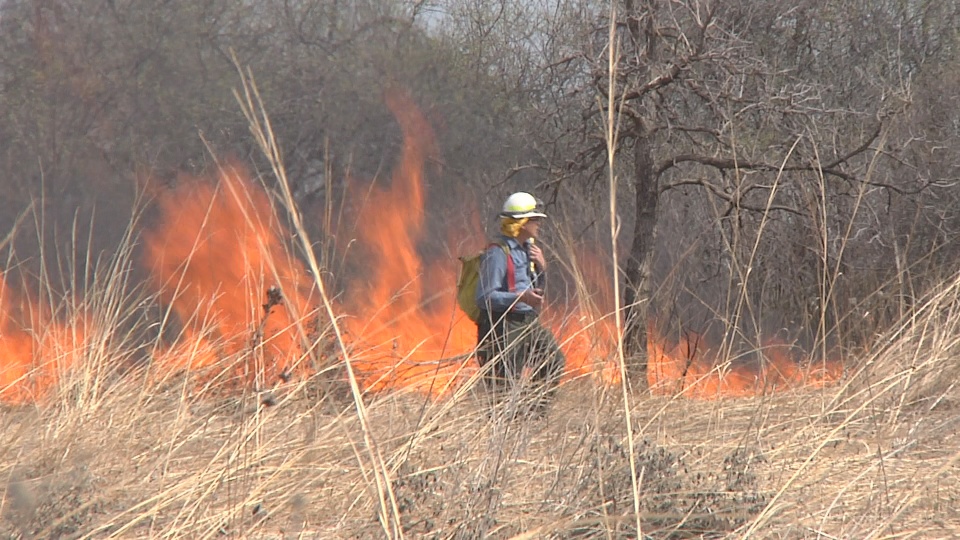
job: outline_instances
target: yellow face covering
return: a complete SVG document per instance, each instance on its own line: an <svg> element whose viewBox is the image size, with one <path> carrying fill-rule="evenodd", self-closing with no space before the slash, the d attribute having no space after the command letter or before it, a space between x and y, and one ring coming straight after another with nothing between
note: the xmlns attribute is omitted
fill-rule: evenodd
<svg viewBox="0 0 960 540"><path fill-rule="evenodd" d="M500 226L501 231L504 235L515 239L518 235L520 230L529 219L530 218L519 218L519 219L508 217L501 217Z"/></svg>

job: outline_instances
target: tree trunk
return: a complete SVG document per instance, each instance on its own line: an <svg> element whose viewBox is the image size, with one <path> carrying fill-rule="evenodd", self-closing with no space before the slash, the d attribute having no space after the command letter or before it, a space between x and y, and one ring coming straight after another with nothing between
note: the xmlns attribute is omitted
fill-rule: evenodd
<svg viewBox="0 0 960 540"><path fill-rule="evenodd" d="M626 308L625 348L627 352L633 360L630 365L631 372L639 378L642 384L646 384L647 368L647 332L648 312L652 290L651 279L651 271L658 206L658 179L655 175L651 146L648 136L644 134L636 138L634 144L634 185L636 196L635 204L636 218L633 239L625 270L624 304Z"/></svg>

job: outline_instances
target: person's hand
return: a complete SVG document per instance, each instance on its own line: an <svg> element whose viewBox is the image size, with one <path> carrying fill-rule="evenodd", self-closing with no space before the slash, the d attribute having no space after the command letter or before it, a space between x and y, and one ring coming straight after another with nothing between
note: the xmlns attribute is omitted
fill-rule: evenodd
<svg viewBox="0 0 960 540"><path fill-rule="evenodd" d="M546 270L546 260L543 251L537 244L533 244L528 247L528 252L530 260L534 263L538 272L542 272Z"/></svg>
<svg viewBox="0 0 960 540"><path fill-rule="evenodd" d="M519 301L523 302L537 310L541 309L543 302L543 291L539 289L530 288L523 291L519 297Z"/></svg>

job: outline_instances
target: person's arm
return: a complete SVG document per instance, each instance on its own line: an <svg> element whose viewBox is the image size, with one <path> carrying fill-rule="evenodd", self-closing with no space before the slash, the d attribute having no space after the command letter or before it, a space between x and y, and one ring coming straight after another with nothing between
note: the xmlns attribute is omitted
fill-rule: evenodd
<svg viewBox="0 0 960 540"><path fill-rule="evenodd" d="M506 256L508 256L499 245L493 245L487 248L480 265L478 286L476 293L476 301L481 310L485 310L490 313L503 313L509 311L516 303L519 295L515 292L506 291L504 285L507 281L506 274L508 268Z"/></svg>

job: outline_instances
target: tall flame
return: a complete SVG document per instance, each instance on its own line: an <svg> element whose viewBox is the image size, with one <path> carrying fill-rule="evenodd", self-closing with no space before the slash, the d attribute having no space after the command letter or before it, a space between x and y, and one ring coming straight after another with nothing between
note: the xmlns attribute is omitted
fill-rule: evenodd
<svg viewBox="0 0 960 540"><path fill-rule="evenodd" d="M428 122L406 93L392 92L387 95L387 104L396 117L402 130L404 143L399 162L388 186L372 188L360 209L356 235L363 251L368 271L364 281L350 280L343 308L348 315L345 322L351 344L357 354L357 368L366 374L365 385L373 390L393 386L412 386L438 393L450 388L457 374L473 367L463 361L475 345L476 331L473 323L457 310L452 288L456 277L455 260L422 262L417 250L424 226L424 167L427 160L437 156L435 136Z"/></svg>
<svg viewBox="0 0 960 540"><path fill-rule="evenodd" d="M291 257L284 242L289 236L278 220L265 193L255 187L240 167L228 166L221 169L217 184L189 177L182 180L177 188L159 194L157 200L160 216L156 226L144 233L144 258L163 303L169 305L183 325L183 338L177 348L164 354L161 363L173 369L201 369L229 365L229 375L252 381L256 378L272 380L295 367L309 330L311 281L302 264Z"/></svg>
<svg viewBox="0 0 960 540"><path fill-rule="evenodd" d="M153 358L161 370L202 372L237 383L263 385L295 373L308 374L314 366L303 360L322 332L314 279L288 248L289 231L283 226L263 189L254 184L241 166L227 165L211 180L183 177L177 187L157 193L157 222L143 234L143 259L162 303L168 307L181 330L174 346ZM485 243L476 212L461 208L471 218L442 231L425 231L425 164L438 158L437 140L428 122L409 96L393 91L386 99L403 132L403 150L387 185L361 189L352 195L358 206L353 273L340 277L345 290L337 306L354 366L366 391L405 387L441 396L478 369L471 355L476 343L476 327L456 306L454 287L459 264L455 256L425 261L417 250L422 240L463 245L462 236L476 250ZM798 385L821 385L837 379L842 371L838 361L808 361L782 342L767 342L754 362L722 362L722 355L693 333L672 342L657 334L650 323L648 346L648 381L653 392L700 398L751 395ZM63 369L78 362L86 323L80 319L67 328L41 309L24 310L24 299L10 290L0 276L0 401L19 402L40 397L55 384ZM604 257L584 251L576 256L582 275L568 305L554 299L542 319L559 337L567 359L566 378L589 376L608 384L619 381L615 360L614 300Z"/></svg>

